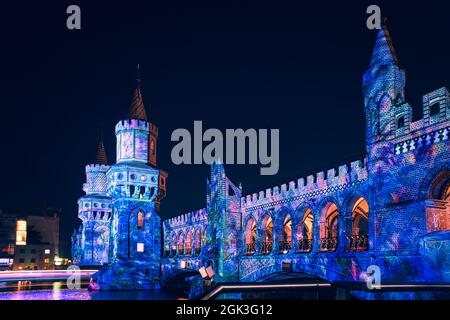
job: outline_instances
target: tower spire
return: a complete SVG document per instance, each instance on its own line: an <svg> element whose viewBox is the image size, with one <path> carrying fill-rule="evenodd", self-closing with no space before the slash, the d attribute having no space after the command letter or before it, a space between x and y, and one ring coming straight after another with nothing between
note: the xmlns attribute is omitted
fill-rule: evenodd
<svg viewBox="0 0 450 320"><path fill-rule="evenodd" d="M148 120L144 105L140 86L141 79L140 78L140 66L141 65L137 64L137 75L136 80L137 84L135 89L130 107L128 116L130 119L134 119L148 121Z"/></svg>
<svg viewBox="0 0 450 320"><path fill-rule="evenodd" d="M97 150L96 164L108 165L107 159L106 152L103 141L103 136L101 135Z"/></svg>
<svg viewBox="0 0 450 320"><path fill-rule="evenodd" d="M384 19L382 27L379 31L377 37L371 61L371 67L379 65L393 64L398 65L398 61L389 31L386 24L386 19Z"/></svg>

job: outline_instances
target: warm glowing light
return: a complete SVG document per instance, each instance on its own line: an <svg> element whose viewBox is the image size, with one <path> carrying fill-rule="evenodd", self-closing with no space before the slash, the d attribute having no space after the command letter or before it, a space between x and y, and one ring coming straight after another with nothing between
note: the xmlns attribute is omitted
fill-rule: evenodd
<svg viewBox="0 0 450 320"><path fill-rule="evenodd" d="M18 220L16 224L16 245L26 245L27 235L27 221L25 220Z"/></svg>

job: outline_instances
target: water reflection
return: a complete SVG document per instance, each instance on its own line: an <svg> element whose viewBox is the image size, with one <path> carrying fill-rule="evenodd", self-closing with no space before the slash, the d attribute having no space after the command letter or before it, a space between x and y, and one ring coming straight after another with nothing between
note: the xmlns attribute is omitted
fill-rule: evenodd
<svg viewBox="0 0 450 320"><path fill-rule="evenodd" d="M65 283L58 281L47 284L46 288L40 287L39 289L34 285L30 283L16 283L15 287L8 286L8 291L0 292L0 300L171 300L180 298L179 295L161 290L124 291L105 291L89 292L86 287L79 289L67 289Z"/></svg>

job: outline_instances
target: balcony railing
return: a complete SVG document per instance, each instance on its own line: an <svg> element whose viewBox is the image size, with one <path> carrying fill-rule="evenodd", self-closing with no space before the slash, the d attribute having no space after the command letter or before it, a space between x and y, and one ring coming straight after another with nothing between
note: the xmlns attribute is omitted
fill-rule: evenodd
<svg viewBox="0 0 450 320"><path fill-rule="evenodd" d="M263 242L261 246L261 254L266 255L272 252L273 246L273 244L270 240L269 242Z"/></svg>
<svg viewBox="0 0 450 320"><path fill-rule="evenodd" d="M194 250L194 256L196 257L200 255L201 249L200 247L196 247Z"/></svg>
<svg viewBox="0 0 450 320"><path fill-rule="evenodd" d="M312 248L313 240L311 239L300 239L297 244L298 246L297 252L301 252L302 253L307 252L311 252Z"/></svg>
<svg viewBox="0 0 450 320"><path fill-rule="evenodd" d="M256 243L247 243L246 246L246 250L245 255L253 255L256 251Z"/></svg>
<svg viewBox="0 0 450 320"><path fill-rule="evenodd" d="M191 256L192 252L192 248L186 248L185 251L185 256Z"/></svg>
<svg viewBox="0 0 450 320"><path fill-rule="evenodd" d="M335 237L326 237L328 238L324 238L320 239L320 250L329 252L336 251L338 243L338 239Z"/></svg>
<svg viewBox="0 0 450 320"><path fill-rule="evenodd" d="M290 241L281 241L279 244L278 249L279 253L286 254L290 251L292 246L292 242Z"/></svg>
<svg viewBox="0 0 450 320"><path fill-rule="evenodd" d="M349 238L348 241L347 251L367 251L369 243L367 234L362 234L358 235L354 235Z"/></svg>

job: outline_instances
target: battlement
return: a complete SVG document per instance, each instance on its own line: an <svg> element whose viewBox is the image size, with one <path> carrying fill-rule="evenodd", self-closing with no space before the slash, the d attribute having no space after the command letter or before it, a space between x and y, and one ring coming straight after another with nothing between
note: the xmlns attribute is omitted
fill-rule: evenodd
<svg viewBox="0 0 450 320"><path fill-rule="evenodd" d="M168 227L169 226L173 228L179 226L183 226L189 224L194 224L198 223L202 221L206 221L208 216L206 208L202 208L202 209L197 210L186 213L180 215L163 221L164 227Z"/></svg>
<svg viewBox="0 0 450 320"><path fill-rule="evenodd" d="M437 128L444 122L450 120L450 95L448 89L444 87L433 91L423 96L423 118L413 122L412 117L413 111L411 106L406 102L402 104L395 106L392 118L391 127L393 130L393 134L392 138L396 138L403 137L421 130L425 130Z"/></svg>
<svg viewBox="0 0 450 320"><path fill-rule="evenodd" d="M109 170L110 166L98 164L91 164L86 166L86 173L97 172L105 172L105 173Z"/></svg>
<svg viewBox="0 0 450 320"><path fill-rule="evenodd" d="M149 131L152 135L157 136L158 136L158 131L159 131L158 127L154 124L153 123L149 123Z"/></svg>
<svg viewBox="0 0 450 320"><path fill-rule="evenodd" d="M334 187L345 185L350 183L367 179L367 175L368 175L366 167L367 163L367 158L363 158L365 159L356 161L350 163L350 166L346 164L338 167L336 172L336 168L328 169L325 175L324 171L319 172L314 175L309 175L305 178L300 178L296 181L291 181L287 184L283 184L280 186L276 186L241 198L241 204L242 208L247 208L262 204L263 202L272 201L277 198L281 197L285 198L328 189Z"/></svg>
<svg viewBox="0 0 450 320"><path fill-rule="evenodd" d="M127 120L122 120L117 123L115 128L115 132L117 135L120 131L125 130L130 130L134 129L139 130L149 131L149 123L143 120L131 119L125 119Z"/></svg>

